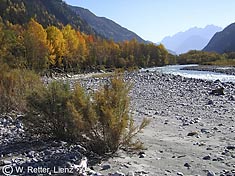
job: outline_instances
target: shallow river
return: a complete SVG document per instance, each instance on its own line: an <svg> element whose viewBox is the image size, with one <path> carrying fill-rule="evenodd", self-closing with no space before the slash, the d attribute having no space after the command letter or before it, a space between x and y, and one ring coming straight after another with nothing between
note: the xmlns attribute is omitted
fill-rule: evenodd
<svg viewBox="0 0 235 176"><path fill-rule="evenodd" d="M219 73L212 72L208 71L199 71L185 70L181 70L181 68L183 68L187 66L196 66L194 65L170 65L172 66L157 67L145 69L144 70L154 71L158 71L162 73L178 75L185 77L192 78L200 79L211 80L216 81L214 80L219 80L222 82L235 82L235 77L234 75L230 75ZM226 69L225 67L224 69Z"/></svg>

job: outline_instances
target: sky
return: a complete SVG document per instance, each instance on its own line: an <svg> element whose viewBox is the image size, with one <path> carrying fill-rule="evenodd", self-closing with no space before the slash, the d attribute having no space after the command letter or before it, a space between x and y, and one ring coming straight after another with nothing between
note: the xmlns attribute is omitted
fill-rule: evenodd
<svg viewBox="0 0 235 176"><path fill-rule="evenodd" d="M160 42L163 38L167 36L171 36L181 31L185 31L192 27L198 27L203 28L207 25L211 25L212 24L224 28L230 24L235 22L235 13L234 9L235 5L235 0L63 0L68 4L85 8L89 10L98 16L108 18L114 21L120 25L134 32L141 37L146 40L154 42Z"/></svg>

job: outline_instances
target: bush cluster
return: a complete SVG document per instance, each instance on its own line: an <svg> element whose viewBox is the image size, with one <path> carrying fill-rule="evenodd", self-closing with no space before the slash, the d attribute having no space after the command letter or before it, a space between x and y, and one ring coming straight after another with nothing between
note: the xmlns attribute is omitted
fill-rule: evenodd
<svg viewBox="0 0 235 176"><path fill-rule="evenodd" d="M25 119L25 125L29 134L39 137L47 137L70 142L79 142L86 146L89 149L99 154L104 154L110 152L116 152L121 147L129 148L141 146L139 141L133 141L135 135L148 125L149 121L145 119L143 121L139 126L134 125L134 120L131 118L129 110L129 99L128 94L130 87L128 83L125 83L121 77L114 76L108 84L93 94L88 94L78 83L73 90L71 90L68 83L58 82L53 82L47 86L33 91L27 98L28 108L28 112Z"/></svg>
<svg viewBox="0 0 235 176"><path fill-rule="evenodd" d="M28 70L10 69L9 69L7 65L4 64L0 66L0 113L12 111L12 110L24 112L26 109L26 98L29 92L29 90L33 90L37 87L43 86L42 85L42 83L39 77L33 72Z"/></svg>

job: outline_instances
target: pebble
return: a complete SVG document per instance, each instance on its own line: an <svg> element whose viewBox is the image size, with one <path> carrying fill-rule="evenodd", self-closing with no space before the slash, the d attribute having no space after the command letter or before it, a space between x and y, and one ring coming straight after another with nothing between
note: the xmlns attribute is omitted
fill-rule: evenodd
<svg viewBox="0 0 235 176"><path fill-rule="evenodd" d="M198 132L194 131L195 132L190 132L186 135L189 136L193 136L198 135Z"/></svg>
<svg viewBox="0 0 235 176"><path fill-rule="evenodd" d="M146 156L145 152L141 151L142 152L139 152L138 156L139 154L139 158L145 158Z"/></svg>
<svg viewBox="0 0 235 176"><path fill-rule="evenodd" d="M118 172L114 172L116 173L109 175L112 176L125 176L125 174L117 171Z"/></svg>
<svg viewBox="0 0 235 176"><path fill-rule="evenodd" d="M135 173L133 171L129 171L127 174L127 176L135 176Z"/></svg>
<svg viewBox="0 0 235 176"><path fill-rule="evenodd" d="M208 156L203 157L203 160L211 160L211 156L210 155L206 155Z"/></svg>
<svg viewBox="0 0 235 176"><path fill-rule="evenodd" d="M177 175L179 176L183 176L185 175L181 172L177 172Z"/></svg>
<svg viewBox="0 0 235 176"><path fill-rule="evenodd" d="M111 165L110 164L106 164L102 166L102 170L107 170L111 169Z"/></svg>
<svg viewBox="0 0 235 176"><path fill-rule="evenodd" d="M184 166L188 168L192 167L191 166L189 163L185 163Z"/></svg>
<svg viewBox="0 0 235 176"><path fill-rule="evenodd" d="M230 150L235 150L235 146L229 145L231 146L227 146L227 149Z"/></svg>
<svg viewBox="0 0 235 176"><path fill-rule="evenodd" d="M207 104L208 105L213 105L214 104L213 100L209 100Z"/></svg>
<svg viewBox="0 0 235 176"><path fill-rule="evenodd" d="M210 133L208 129L202 128L201 131L201 133L209 134Z"/></svg>
<svg viewBox="0 0 235 176"><path fill-rule="evenodd" d="M208 171L207 176L216 176L214 172L212 171Z"/></svg>

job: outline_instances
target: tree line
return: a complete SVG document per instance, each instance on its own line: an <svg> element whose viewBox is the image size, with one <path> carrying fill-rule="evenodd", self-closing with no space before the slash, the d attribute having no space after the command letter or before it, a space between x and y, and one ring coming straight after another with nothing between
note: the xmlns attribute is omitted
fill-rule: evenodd
<svg viewBox="0 0 235 176"><path fill-rule="evenodd" d="M188 52L177 56L177 60L176 58L178 64L193 64L210 65L229 66L235 66L235 52L231 52L222 54L219 54L215 52L209 52L192 50Z"/></svg>
<svg viewBox="0 0 235 176"><path fill-rule="evenodd" d="M175 64L175 57L169 57L170 55L162 44L156 45L152 43L147 44L139 43L134 39L133 40L116 43L114 41L105 39L98 36L89 35L76 30L69 25L59 28L53 25L45 28L39 23L32 18L27 25L14 25L10 23L4 24L0 22L0 61L7 64L10 68L22 68L37 71L35 72L42 73L46 70L54 68L59 68L66 72L77 72L90 71L100 69L112 69L119 68L142 67L162 66L168 64Z"/></svg>

